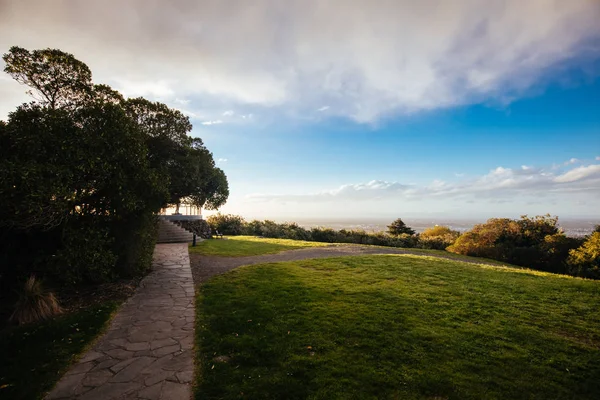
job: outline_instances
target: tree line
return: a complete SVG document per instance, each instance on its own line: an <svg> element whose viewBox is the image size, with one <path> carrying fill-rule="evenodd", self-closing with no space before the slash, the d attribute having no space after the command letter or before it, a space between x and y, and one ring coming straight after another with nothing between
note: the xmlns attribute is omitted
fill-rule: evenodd
<svg viewBox="0 0 600 400"><path fill-rule="evenodd" d="M61 285L102 282L143 273L150 267L156 235L156 214L163 208L185 201L199 207L215 209L224 204L229 196L228 180L200 138L191 137L192 124L186 115L161 103L141 98L127 98L107 85L93 83L91 69L71 54L55 49L29 50L13 46L3 57L6 73L26 87L35 101L18 106L0 126L0 291L7 293L14 284L33 274Z"/></svg>

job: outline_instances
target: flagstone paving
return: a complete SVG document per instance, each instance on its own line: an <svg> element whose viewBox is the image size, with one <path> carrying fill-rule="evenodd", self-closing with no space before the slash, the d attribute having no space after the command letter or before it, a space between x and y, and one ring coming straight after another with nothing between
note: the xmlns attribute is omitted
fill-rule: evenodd
<svg viewBox="0 0 600 400"><path fill-rule="evenodd" d="M191 273L187 244L157 244L154 253L152 272L143 279L137 291L118 312L107 331L87 353L70 369L45 399L148 399L152 400L167 399L190 399L192 394L191 386L193 378L194 308L194 285Z"/></svg>

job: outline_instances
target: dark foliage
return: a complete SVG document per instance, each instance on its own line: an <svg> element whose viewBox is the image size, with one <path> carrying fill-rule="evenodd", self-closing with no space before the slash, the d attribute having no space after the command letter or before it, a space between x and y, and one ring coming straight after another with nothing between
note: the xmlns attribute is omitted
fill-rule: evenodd
<svg viewBox="0 0 600 400"><path fill-rule="evenodd" d="M219 214L221 213L207 217L207 221L211 228L213 232L217 230L220 234L229 235L241 235L243 232L244 223L245 223L244 219L240 216L228 214Z"/></svg>
<svg viewBox="0 0 600 400"><path fill-rule="evenodd" d="M399 218L394 221L388 226L388 233L392 235L397 235L406 234L411 235L415 234L415 231L404 223L401 218Z"/></svg>
<svg viewBox="0 0 600 400"><path fill-rule="evenodd" d="M6 64L5 71L20 83L29 86L29 93L38 101L19 106L5 121L0 121L0 262L0 294L11 293L16 284L32 274L57 286L97 283L143 274L150 268L157 230L156 212L169 204L177 204L184 198L190 198L196 206L217 207L225 203L228 195L227 180L222 170L216 168L212 155L199 138L190 138L191 124L185 115L162 104L140 98L128 99L106 85L93 85L89 68L70 54L52 49L30 51L13 46L3 58Z"/></svg>
<svg viewBox="0 0 600 400"><path fill-rule="evenodd" d="M212 232L210 226L206 220L177 220L173 222L187 230L196 234L200 238L208 239L212 237Z"/></svg>

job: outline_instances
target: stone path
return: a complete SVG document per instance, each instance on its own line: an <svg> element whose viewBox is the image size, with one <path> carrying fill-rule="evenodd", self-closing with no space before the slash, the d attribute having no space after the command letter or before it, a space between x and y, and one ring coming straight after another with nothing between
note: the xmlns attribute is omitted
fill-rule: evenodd
<svg viewBox="0 0 600 400"><path fill-rule="evenodd" d="M190 399L192 394L191 385L193 379L194 307L194 287L186 243L180 244L158 244L155 249L152 272L143 279L135 295L130 298L114 318L108 330L86 354L67 373L45 399L173 399Z"/></svg>

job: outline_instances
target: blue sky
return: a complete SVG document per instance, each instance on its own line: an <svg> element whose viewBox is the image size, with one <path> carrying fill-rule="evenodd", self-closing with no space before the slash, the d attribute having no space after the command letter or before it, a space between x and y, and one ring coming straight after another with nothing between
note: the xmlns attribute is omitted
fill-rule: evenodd
<svg viewBox="0 0 600 400"><path fill-rule="evenodd" d="M193 135L203 138L230 179L231 197L222 211L257 218L275 219L422 216L473 218L551 213L564 217L600 218L600 53L600 3L595 0L547 0L482 2L473 0L442 1L290 0L209 1L178 0L167 4L134 0L125 3L109 0L97 4L75 0L46 1L0 1L0 50L15 45L31 48L55 47L72 53L91 67L96 82L109 84L127 96L141 96L164 102L186 113L194 125ZM0 119L26 99L23 87L0 75Z"/></svg>
<svg viewBox="0 0 600 400"><path fill-rule="evenodd" d="M279 200L277 195L312 195L337 189L342 185L364 183L376 180L425 186L436 180L459 182L478 178L499 167L520 169L524 166L544 169L555 174L600 163L600 79L588 77L568 86L553 85L534 95L501 106L478 104L391 118L376 125L365 125L337 119L300 124L288 121L281 125L268 124L234 129L224 123L195 129L194 134L203 137L217 158L226 159L221 165L227 172L233 187L238 190L243 204L226 206L225 211L235 212L246 207L258 218L263 214L284 218L296 216L286 212L286 208L302 209L302 201ZM358 204L361 215L385 216L408 209L411 216L427 216L439 209L447 216L484 218L490 216L552 213L568 217L600 217L596 191L572 194L566 197L554 194L540 201L524 196L493 194L510 203L498 203L488 199L469 203L449 199L450 207L439 206L445 200L428 202L420 198L417 203L425 202L431 206L423 207L399 197L392 202L399 206L381 210L373 209L369 203L372 199L363 200ZM342 210L334 213L330 205L319 203L329 211L318 216L355 216ZM251 199L257 195L273 196L266 204ZM336 207L343 206L343 200L333 201ZM464 210L458 210L461 204L468 207ZM597 185L599 181L595 180L589 185ZM314 209L310 217L319 213Z"/></svg>

